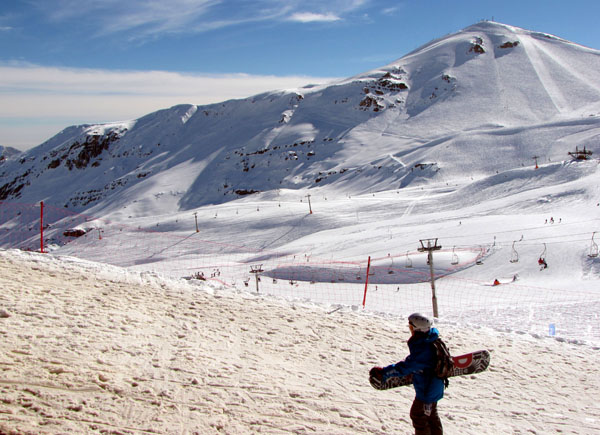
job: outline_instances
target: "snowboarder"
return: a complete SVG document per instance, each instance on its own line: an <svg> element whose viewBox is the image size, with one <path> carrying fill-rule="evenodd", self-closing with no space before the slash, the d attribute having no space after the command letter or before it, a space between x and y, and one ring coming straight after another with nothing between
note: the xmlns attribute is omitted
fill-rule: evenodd
<svg viewBox="0 0 600 435"><path fill-rule="evenodd" d="M443 397L444 389L444 380L436 377L434 370L436 363L436 353L432 344L439 336L438 330L432 327L432 321L425 316L415 312L408 317L411 336L408 343L410 353L404 360L381 369L383 383L393 373L401 375L413 374L413 383L416 395L410 411L410 415L416 435L438 435L443 433L442 425L437 410L437 402Z"/></svg>
<svg viewBox="0 0 600 435"><path fill-rule="evenodd" d="M546 260L544 258L540 257L538 261L538 263L540 266L540 270L546 269L548 266Z"/></svg>
<svg viewBox="0 0 600 435"><path fill-rule="evenodd" d="M493 283L494 286L497 286L501 284L499 280L497 279L495 279Z"/></svg>

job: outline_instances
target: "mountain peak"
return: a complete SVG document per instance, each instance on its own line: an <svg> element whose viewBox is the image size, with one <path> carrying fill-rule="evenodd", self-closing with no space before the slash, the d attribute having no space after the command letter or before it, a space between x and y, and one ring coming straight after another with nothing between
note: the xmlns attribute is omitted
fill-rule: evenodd
<svg viewBox="0 0 600 435"><path fill-rule="evenodd" d="M534 155L553 161L565 159L568 151L591 144L600 118L600 53L549 35L494 22L482 21L451 35L436 39L386 66L336 83L303 89L299 92L270 92L243 99L204 106L182 105L152 113L134 121L68 128L39 147L29 151L17 162L6 161L0 174L0 199L36 202L41 198L80 211L93 206L101 210L118 208L133 203L147 214L164 209L187 209L285 189L329 189L352 194L442 182L460 184L483 176L526 166Z"/></svg>
<svg viewBox="0 0 600 435"><path fill-rule="evenodd" d="M498 22L486 20L482 20L465 28L461 30L461 32L472 31L518 31L522 31L525 30L514 26Z"/></svg>

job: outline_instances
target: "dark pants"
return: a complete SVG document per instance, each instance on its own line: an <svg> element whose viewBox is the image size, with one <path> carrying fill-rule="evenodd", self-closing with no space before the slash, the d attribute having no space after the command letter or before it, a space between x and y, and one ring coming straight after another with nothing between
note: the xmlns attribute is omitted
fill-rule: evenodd
<svg viewBox="0 0 600 435"><path fill-rule="evenodd" d="M413 427L415 428L415 435L443 435L443 430L442 425L437 412L437 403L427 404L415 398L410 411L410 417L413 423Z"/></svg>

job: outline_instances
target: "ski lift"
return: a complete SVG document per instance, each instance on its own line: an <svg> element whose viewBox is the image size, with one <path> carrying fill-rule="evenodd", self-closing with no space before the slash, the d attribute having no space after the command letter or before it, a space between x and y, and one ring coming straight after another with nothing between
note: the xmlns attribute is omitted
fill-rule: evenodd
<svg viewBox="0 0 600 435"><path fill-rule="evenodd" d="M455 252L455 247L453 247L452 256L451 264L453 265L457 265L459 263L459 259L456 253Z"/></svg>
<svg viewBox="0 0 600 435"><path fill-rule="evenodd" d="M540 270L546 269L548 267L545 257L547 250L545 242L544 244L544 249L540 256L538 260L538 264L540 265Z"/></svg>
<svg viewBox="0 0 600 435"><path fill-rule="evenodd" d="M595 231L592 235L591 245L590 250L590 252L587 257L594 258L598 257L599 249L598 250L598 246L595 242L594 239Z"/></svg>
<svg viewBox="0 0 600 435"><path fill-rule="evenodd" d="M388 274L394 274L393 265L394 267L393 262L393 257L390 256L391 263L390 267L388 271Z"/></svg>
<svg viewBox="0 0 600 435"><path fill-rule="evenodd" d="M517 263L519 260L518 252L516 251L515 246L516 241L513 241L512 248L512 252L510 262L513 263Z"/></svg>
<svg viewBox="0 0 600 435"><path fill-rule="evenodd" d="M483 247L482 246L480 252L476 258L476 265L483 265L483 259L485 251Z"/></svg>
<svg viewBox="0 0 600 435"><path fill-rule="evenodd" d="M405 268L412 268L412 261L409 257L408 252L407 250L406 255Z"/></svg>

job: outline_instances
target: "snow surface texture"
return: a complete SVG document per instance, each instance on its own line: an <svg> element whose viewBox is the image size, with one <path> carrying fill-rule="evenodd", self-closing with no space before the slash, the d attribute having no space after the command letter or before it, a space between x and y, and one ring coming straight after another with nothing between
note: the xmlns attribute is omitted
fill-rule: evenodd
<svg viewBox="0 0 600 435"><path fill-rule="evenodd" d="M182 280L166 280L149 273L138 273L67 257L61 258L13 250L0 252L1 277L0 328L4 351L0 354L0 433L28 434L81 433L154 433L175 434L198 433L411 433L408 413L414 394L410 387L383 392L372 389L367 379L370 366L393 363L405 356L408 330L404 319L394 319L279 300ZM600 410L597 399L600 379L597 375L600 356L585 346L441 322L437 326L454 354L482 348L492 351L491 368L476 376L453 378L439 409L446 434L548 433L596 434L600 429Z"/></svg>
<svg viewBox="0 0 600 435"><path fill-rule="evenodd" d="M204 205L224 203L248 195L287 189L308 188L353 195L412 186L422 186L434 182L460 186L493 174L501 175L532 164L536 155L540 163L561 162L577 147L595 146L600 133L600 52L552 36L491 22L482 22L430 43L384 67L328 85L268 93L206 106L182 105L152 113L134 121L69 127L44 143L0 167L0 200L17 200L32 203L44 198L48 203L97 216L127 206L134 215L161 214L165 209L190 210ZM155 195L164 195L160 201L148 201Z"/></svg>
<svg viewBox="0 0 600 435"><path fill-rule="evenodd" d="M421 239L437 238L443 249L435 254L441 329L456 352L492 347L492 366L488 373L455 381L442 410L449 433L598 432L597 368L600 339L600 258L593 256L592 236L600 233L600 178L597 143L600 136L600 52L547 35L487 21L432 42L385 67L331 85L269 93L209 106L176 106L133 121L71 127L35 149L0 164L0 246L39 249L39 212L27 221L15 201L32 211L43 198L48 209L75 212L78 219L50 220L45 233L51 255L3 254L6 294L0 296L6 315L0 321L12 350L3 355L4 373L17 373L7 385L6 417L35 432L57 423L61 433L80 423L90 430L132 429L183 432L185 421L194 421L201 430L345 433L351 432L408 433L409 390L381 394L368 388L365 375L370 365L391 363L405 356L403 320L413 309L432 314L425 259L417 250ZM369 256L377 268L362 312L363 283L340 282L335 265L358 265L363 274ZM92 231L65 245L57 242L70 225ZM260 297L253 293L251 267L263 264ZM594 151L593 159L573 162L567 153L586 147ZM420 274L420 283L403 266L409 259ZM180 281L201 271L209 281ZM127 267L97 266L72 257ZM263 296L268 292L282 296L288 303ZM309 298L327 307L303 306ZM459 267L451 268L456 253ZM542 256L549 267L537 264Z"/></svg>

